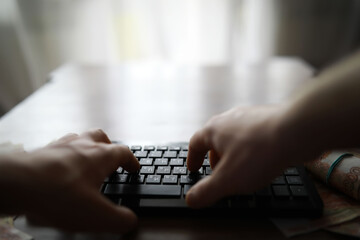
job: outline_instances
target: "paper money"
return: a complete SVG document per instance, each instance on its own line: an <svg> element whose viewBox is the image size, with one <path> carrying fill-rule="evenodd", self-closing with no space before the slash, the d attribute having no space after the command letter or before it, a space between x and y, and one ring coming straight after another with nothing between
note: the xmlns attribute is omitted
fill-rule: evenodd
<svg viewBox="0 0 360 240"><path fill-rule="evenodd" d="M344 158L334 169L329 178L329 186L324 185L330 167L335 160L346 151L336 151L324 153L320 158L312 162L307 163L306 166L311 172L315 176L323 182L316 182L317 189L324 203L324 213L322 217L317 219L273 219L274 224L282 231L285 236L289 237L314 231L319 229L323 229L344 234L349 235L356 236L354 228L360 221L356 221L360 216L360 202L357 201L360 197L359 193L360 189L360 155L358 151L352 150L351 152L354 156Z"/></svg>
<svg viewBox="0 0 360 240"><path fill-rule="evenodd" d="M325 229L325 228L352 220L360 216L360 204L356 201L350 198L339 192L335 192L320 182L315 182L317 188L320 196L322 198L324 205L324 212L322 217L314 219L299 218L285 219L272 219L273 223L280 229L285 236L290 237L311 232L321 229Z"/></svg>
<svg viewBox="0 0 360 240"><path fill-rule="evenodd" d="M336 165L336 166L330 175L328 184L332 187L348 195L349 196L359 200L360 198L360 155L357 151L354 150L350 151L336 151L324 153L320 158L312 162L306 163L306 166L312 174L318 178L325 183L329 170L331 166L335 161L338 157L347 152L351 153L354 155L342 159L340 163Z"/></svg>
<svg viewBox="0 0 360 240"><path fill-rule="evenodd" d="M356 218L356 219L337 225L325 228L327 229L325 230L332 232L344 235L360 238L360 218Z"/></svg>

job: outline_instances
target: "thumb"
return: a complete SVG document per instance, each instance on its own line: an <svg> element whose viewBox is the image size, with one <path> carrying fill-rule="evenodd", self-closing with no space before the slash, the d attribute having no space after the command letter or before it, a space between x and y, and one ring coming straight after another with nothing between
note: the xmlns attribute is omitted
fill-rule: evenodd
<svg viewBox="0 0 360 240"><path fill-rule="evenodd" d="M227 195L227 189L225 188L221 179L218 179L218 175L213 173L214 174L205 178L200 181L190 189L186 195L186 201L188 206L194 208L201 208L210 206L214 204L223 197Z"/></svg>

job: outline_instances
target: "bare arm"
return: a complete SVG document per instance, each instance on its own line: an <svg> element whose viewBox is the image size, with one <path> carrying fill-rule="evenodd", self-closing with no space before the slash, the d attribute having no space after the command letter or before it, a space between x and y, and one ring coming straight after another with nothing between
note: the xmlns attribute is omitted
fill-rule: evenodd
<svg viewBox="0 0 360 240"><path fill-rule="evenodd" d="M329 68L319 75L312 83L307 86L294 98L285 104L276 106L265 106L246 108L236 108L210 119L203 129L199 130L190 140L188 160L187 164L190 171L195 171L201 166L205 153L210 150L210 162L214 170L211 176L201 181L192 188L187 195L187 203L193 207L203 207L211 204L223 197L237 193L250 193L266 185L285 168L289 166L314 159L322 152L329 149L359 146L360 126L360 53L356 53L351 57Z"/></svg>

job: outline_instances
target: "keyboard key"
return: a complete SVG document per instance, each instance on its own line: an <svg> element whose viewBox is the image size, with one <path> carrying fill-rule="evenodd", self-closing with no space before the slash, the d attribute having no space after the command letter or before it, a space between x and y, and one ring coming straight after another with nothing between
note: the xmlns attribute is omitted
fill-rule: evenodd
<svg viewBox="0 0 360 240"><path fill-rule="evenodd" d="M281 185L286 184L285 177L283 176L279 176L275 178L272 182L272 184L274 184Z"/></svg>
<svg viewBox="0 0 360 240"><path fill-rule="evenodd" d="M284 172L285 175L299 175L299 174L298 170L294 167L293 167L286 169Z"/></svg>
<svg viewBox="0 0 360 240"><path fill-rule="evenodd" d="M180 184L187 184L192 185L201 180L204 176L196 175L182 175L180 178Z"/></svg>
<svg viewBox="0 0 360 240"><path fill-rule="evenodd" d="M272 186L275 197L289 197L290 195L290 191L288 189L286 185L276 185Z"/></svg>
<svg viewBox="0 0 360 240"><path fill-rule="evenodd" d="M140 199L139 206L141 209L142 207L149 208L172 208L172 209L176 208L180 208L187 209L188 207L184 199L172 198L160 199L162 198L153 199L155 198L142 198L144 199Z"/></svg>
<svg viewBox="0 0 360 240"><path fill-rule="evenodd" d="M153 162L153 159L149 158L144 158L140 159L140 162L139 162L141 166L151 166Z"/></svg>
<svg viewBox="0 0 360 240"><path fill-rule="evenodd" d="M290 186L290 190L293 196L296 197L307 197L308 195L308 194L304 186Z"/></svg>
<svg viewBox="0 0 360 240"><path fill-rule="evenodd" d="M171 167L165 166L159 166L157 169L157 174L163 174L161 175L166 174L170 174L171 172Z"/></svg>
<svg viewBox="0 0 360 240"><path fill-rule="evenodd" d="M301 185L303 184L302 179L298 176L287 176L286 178L288 183L292 185Z"/></svg>
<svg viewBox="0 0 360 240"><path fill-rule="evenodd" d="M183 146L182 149L184 151L188 151L188 146Z"/></svg>
<svg viewBox="0 0 360 240"><path fill-rule="evenodd" d="M168 147L166 146L158 146L157 149L159 151L167 151L168 149Z"/></svg>
<svg viewBox="0 0 360 240"><path fill-rule="evenodd" d="M177 146L172 146L168 149L171 151L177 151L177 152L181 150L181 147Z"/></svg>
<svg viewBox="0 0 360 240"><path fill-rule="evenodd" d="M136 174L137 175L130 175L130 183L139 184L144 183L145 177L144 175L140 175Z"/></svg>
<svg viewBox="0 0 360 240"><path fill-rule="evenodd" d="M177 184L178 178L178 176L174 175L164 175L163 182L163 184Z"/></svg>
<svg viewBox="0 0 360 240"><path fill-rule="evenodd" d="M148 175L146 179L146 183L151 184L160 184L161 180L161 175Z"/></svg>
<svg viewBox="0 0 360 240"><path fill-rule="evenodd" d="M114 174L111 178L111 182L118 183L124 183L128 182L128 179L129 175L127 174Z"/></svg>
<svg viewBox="0 0 360 240"><path fill-rule="evenodd" d="M170 161L170 166L183 166L184 164L184 160L180 158L172 158Z"/></svg>
<svg viewBox="0 0 360 240"><path fill-rule="evenodd" d="M168 164L168 159L164 158L156 158L154 164L154 166L167 166Z"/></svg>
<svg viewBox="0 0 360 240"><path fill-rule="evenodd" d="M134 145L133 147L132 145L130 149L133 151L141 151L142 147L139 145Z"/></svg>
<svg viewBox="0 0 360 240"><path fill-rule="evenodd" d="M206 167L205 172L206 175L211 175L212 174L212 170L211 167Z"/></svg>
<svg viewBox="0 0 360 240"><path fill-rule="evenodd" d="M203 166L208 167L210 167L210 164L209 159L204 159Z"/></svg>
<svg viewBox="0 0 360 240"><path fill-rule="evenodd" d="M174 175L183 175L187 174L187 168L185 167L174 167L173 172Z"/></svg>
<svg viewBox="0 0 360 240"><path fill-rule="evenodd" d="M140 170L140 174L154 174L155 170L155 167L153 166L142 166Z"/></svg>
<svg viewBox="0 0 360 240"><path fill-rule="evenodd" d="M176 158L177 156L177 152L175 151L167 151L165 152L164 153L163 158Z"/></svg>
<svg viewBox="0 0 360 240"><path fill-rule="evenodd" d="M167 197L180 197L181 195L181 186L179 185L161 185L149 184L143 185L121 184L107 184L105 188L104 193L106 195L118 195L122 196L126 195L135 196L140 196L144 197L146 196Z"/></svg>
<svg viewBox="0 0 360 240"><path fill-rule="evenodd" d="M202 167L196 172L191 172L188 174L192 174L195 175L193 174L197 175L195 174L199 175L203 175L204 173L204 171Z"/></svg>
<svg viewBox="0 0 360 240"><path fill-rule="evenodd" d="M151 151L155 150L155 146L154 146L146 145L148 146L144 146L144 150L147 151Z"/></svg>
<svg viewBox="0 0 360 240"><path fill-rule="evenodd" d="M188 191L189 191L192 186L193 185L184 185L184 193L183 193L185 197Z"/></svg>
<svg viewBox="0 0 360 240"><path fill-rule="evenodd" d="M178 157L181 158L187 158L187 156L188 152L186 151L180 151Z"/></svg>
<svg viewBox="0 0 360 240"><path fill-rule="evenodd" d="M149 156L149 157L154 158L161 158L163 153L161 152L163 151L150 151Z"/></svg>
<svg viewBox="0 0 360 240"><path fill-rule="evenodd" d="M146 158L148 153L147 151L135 151L134 156L139 159L140 158Z"/></svg>

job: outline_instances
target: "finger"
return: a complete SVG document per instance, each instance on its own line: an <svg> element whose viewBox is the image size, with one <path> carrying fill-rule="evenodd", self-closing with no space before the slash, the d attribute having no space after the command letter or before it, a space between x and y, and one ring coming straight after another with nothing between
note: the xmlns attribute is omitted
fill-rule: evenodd
<svg viewBox="0 0 360 240"><path fill-rule="evenodd" d="M191 171L196 171L201 167L204 160L204 158L206 154L212 147L211 141L210 132L207 127L195 133L190 140L189 144L189 148L187 160L187 166L190 172Z"/></svg>
<svg viewBox="0 0 360 240"><path fill-rule="evenodd" d="M222 163L226 161L223 160L221 164L218 164L218 168L213 171L212 175L207 177L200 181L192 187L189 191L186 196L186 201L189 206L193 208L198 208L207 207L212 205L222 198L229 195L233 192L232 186L232 182L229 176L231 176L232 172L230 168L230 170L225 169L227 165Z"/></svg>
<svg viewBox="0 0 360 240"><path fill-rule="evenodd" d="M210 206L223 197L223 186L220 184L222 183L221 179L219 180L214 174L212 175L207 177L203 179L196 184L192 187L191 188L186 195L186 201L188 206L192 208L201 208Z"/></svg>
<svg viewBox="0 0 360 240"><path fill-rule="evenodd" d="M211 168L214 169L220 159L220 158L216 151L215 150L211 150L209 153L209 160Z"/></svg>
<svg viewBox="0 0 360 240"><path fill-rule="evenodd" d="M106 168L106 174L109 174L116 170L119 166L123 167L126 171L131 172L136 172L140 167L139 161L137 159L128 147L124 145L112 144L108 144L107 147L111 153L111 161L106 161L107 165L102 167Z"/></svg>
<svg viewBox="0 0 360 240"><path fill-rule="evenodd" d="M94 129L96 130L91 130L83 133L79 136L83 138L89 139L96 142L111 143L110 139L108 137L103 130L99 129Z"/></svg>

